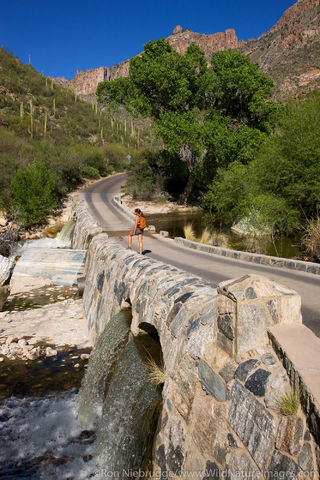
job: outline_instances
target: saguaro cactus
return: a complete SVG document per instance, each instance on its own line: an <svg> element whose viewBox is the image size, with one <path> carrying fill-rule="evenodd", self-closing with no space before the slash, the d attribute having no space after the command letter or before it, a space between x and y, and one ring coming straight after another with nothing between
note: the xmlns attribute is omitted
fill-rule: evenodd
<svg viewBox="0 0 320 480"><path fill-rule="evenodd" d="M24 116L24 109L23 102L20 102L20 119L22 120Z"/></svg>
<svg viewBox="0 0 320 480"><path fill-rule="evenodd" d="M46 137L47 131L47 112L45 112L44 121L44 137Z"/></svg>
<svg viewBox="0 0 320 480"><path fill-rule="evenodd" d="M32 139L33 137L33 104L32 99L29 100L30 114L30 135Z"/></svg>
<svg viewBox="0 0 320 480"><path fill-rule="evenodd" d="M54 97L53 99L53 114L55 117L56 109L56 102Z"/></svg>

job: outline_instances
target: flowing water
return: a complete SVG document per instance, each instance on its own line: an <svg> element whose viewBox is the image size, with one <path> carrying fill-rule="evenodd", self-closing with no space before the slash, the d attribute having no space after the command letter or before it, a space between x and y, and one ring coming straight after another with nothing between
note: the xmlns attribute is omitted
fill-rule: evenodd
<svg viewBox="0 0 320 480"><path fill-rule="evenodd" d="M22 243L19 243L14 250L14 256L21 256L24 251L30 248L71 248L71 241L73 233L75 226L75 220L69 220L63 227L59 233L57 234L55 238L44 237L44 238L32 240L27 240Z"/></svg>
<svg viewBox="0 0 320 480"><path fill-rule="evenodd" d="M26 361L18 360L12 361L6 360L0 364L0 377L1 381L0 396L0 479L16 479L33 480L50 479L54 480L71 479L77 480L90 478L95 470L95 463L92 459L93 451L94 432L83 430L79 425L76 419L77 393L87 362L80 358L81 354L89 351L71 349L59 351L57 356L42 360Z"/></svg>
<svg viewBox="0 0 320 480"><path fill-rule="evenodd" d="M3 385L0 406L0 478L34 480L48 479L57 480L105 479L114 476L121 478L134 478L141 467L145 471L150 469L152 443L161 401L161 386L156 386L150 381L147 360L153 357L158 364L162 361L160 344L146 334L134 338L130 332L130 310L121 312L110 320L95 347L88 364L81 388L78 393L80 379L86 367L85 360L80 360L80 351L59 352L57 358L27 362L17 361L13 362L5 361L0 366L0 375Z"/></svg>
<svg viewBox="0 0 320 480"><path fill-rule="evenodd" d="M109 377L119 356L128 340L130 328L131 316L130 309L122 311L111 319L100 336L92 352L86 375L83 380L79 397L79 411L78 409L79 422L83 425L87 426L93 423L97 415L101 412L105 388Z"/></svg>
<svg viewBox="0 0 320 480"><path fill-rule="evenodd" d="M148 472L151 453L151 448L158 410L161 399L161 391L149 380L148 368L143 357L143 350L141 353L141 339L136 338L130 340L117 363L107 391L95 444L95 451L98 468L96 479L102 476L106 478L112 477L121 478L134 478L140 470ZM155 344L154 340L148 338L148 343Z"/></svg>
<svg viewBox="0 0 320 480"><path fill-rule="evenodd" d="M106 327L95 347L79 394L79 420L82 425L91 430L96 424L97 428L97 438L94 445L95 458L97 463L97 469L95 478L132 478L131 472L137 472L141 468L148 469L151 455L150 451L159 407L161 400L161 389L152 383L149 378L148 359L153 358L160 364L161 349L159 344L147 335L129 338L130 320L130 311L121 312L112 319Z"/></svg>

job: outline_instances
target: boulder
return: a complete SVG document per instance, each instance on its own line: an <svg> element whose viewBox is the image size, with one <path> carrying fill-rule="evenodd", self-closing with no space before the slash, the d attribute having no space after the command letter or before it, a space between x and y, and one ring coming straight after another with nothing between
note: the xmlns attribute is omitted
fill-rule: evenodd
<svg viewBox="0 0 320 480"><path fill-rule="evenodd" d="M14 267L14 262L10 259L7 258L0 255L0 286L3 286L9 278Z"/></svg>

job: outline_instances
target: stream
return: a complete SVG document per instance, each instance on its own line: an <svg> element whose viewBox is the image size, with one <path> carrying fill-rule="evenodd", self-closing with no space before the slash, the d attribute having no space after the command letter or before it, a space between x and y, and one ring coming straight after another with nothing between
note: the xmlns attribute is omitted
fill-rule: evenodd
<svg viewBox="0 0 320 480"><path fill-rule="evenodd" d="M34 361L6 360L0 364L0 479L54 479L77 480L93 478L98 479L113 477L120 478L134 478L140 469L146 472L152 470L152 445L161 403L162 385L155 385L150 381L148 361L152 357L159 365L161 361L161 348L159 343L144 333L134 338L130 332L131 310L127 309L112 317L94 348L87 364L86 354L91 350L59 349L57 357Z"/></svg>
<svg viewBox="0 0 320 480"><path fill-rule="evenodd" d="M301 257L301 236L297 235L293 237L285 236L281 236L275 240L275 247L271 240L267 239L248 237L242 237L234 233L228 228L214 231L214 244L226 248L287 258ZM196 237L200 237L205 227L203 223L203 213L201 210L196 213L189 213L185 212L181 213L172 212L164 214L150 214L146 215L147 223L151 225L155 225L157 233L161 230L168 231L171 238L178 237L185 238L184 227L190 223L192 226Z"/></svg>

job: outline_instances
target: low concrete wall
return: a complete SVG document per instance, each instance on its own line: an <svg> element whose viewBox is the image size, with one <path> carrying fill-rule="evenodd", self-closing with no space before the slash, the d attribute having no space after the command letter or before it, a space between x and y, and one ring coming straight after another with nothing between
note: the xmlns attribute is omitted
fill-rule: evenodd
<svg viewBox="0 0 320 480"><path fill-rule="evenodd" d="M125 302L131 302L133 318L131 328L133 333L154 328L158 333L163 353L165 380L163 391L163 406L154 443L154 474L189 479L191 474L201 479L218 478L270 478L296 478L308 474L310 478L318 478L316 463L319 440L311 435L306 416L300 408L294 417L285 417L280 414L280 399L290 384L288 376L282 364L277 358L267 335L267 328L276 325L301 324L300 299L294 291L257 276L247 276L220 284L217 290L199 278L176 268L137 254L113 242L106 234L96 233L90 242L86 265L86 284L84 294L84 305L88 320L88 325L93 338L97 338L113 315L119 311ZM74 240L83 244L88 238L83 227L75 230L81 238ZM83 206L74 210L78 221L82 224Z"/></svg>
<svg viewBox="0 0 320 480"><path fill-rule="evenodd" d="M175 237L174 240L176 243L185 247L201 251L234 259L247 261L258 264L273 266L306 272L318 275L320 275L320 264L292 259L288 259L284 258L246 252L222 248L217 246L207 245L185 239L181 237Z"/></svg>

